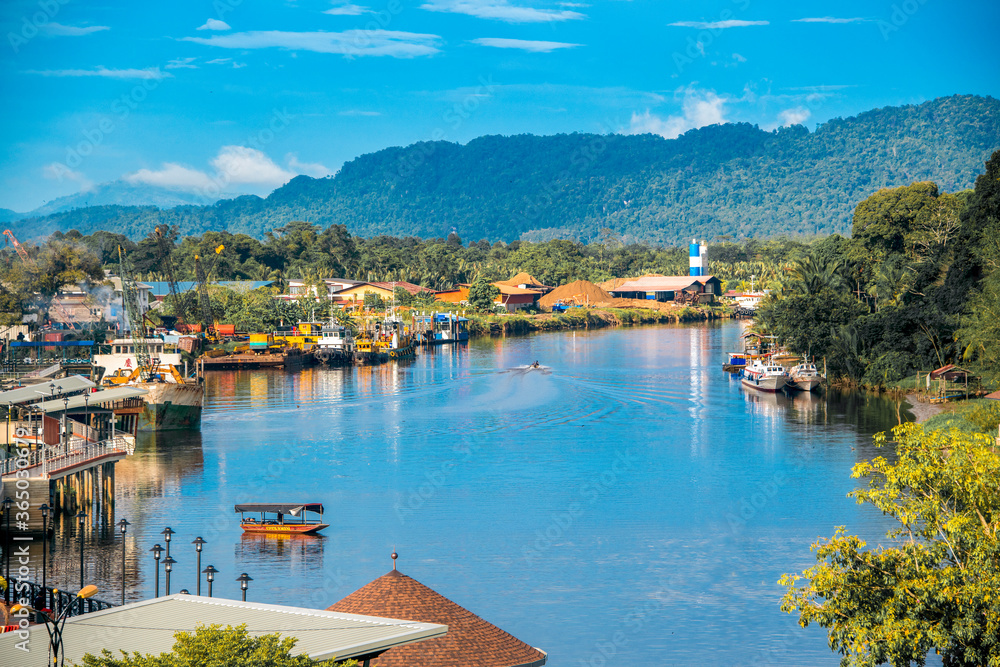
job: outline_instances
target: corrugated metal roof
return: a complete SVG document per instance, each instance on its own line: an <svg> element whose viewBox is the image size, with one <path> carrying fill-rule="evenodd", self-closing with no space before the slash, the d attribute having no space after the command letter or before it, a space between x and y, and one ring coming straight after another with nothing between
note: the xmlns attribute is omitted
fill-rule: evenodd
<svg viewBox="0 0 1000 667"><path fill-rule="evenodd" d="M17 404L37 400L43 395L50 396L54 391L60 393L68 393L96 387L95 383L80 375L76 375L67 378L63 378L3 392L0 392L0 405L6 405L10 403Z"/></svg>
<svg viewBox="0 0 1000 667"><path fill-rule="evenodd" d="M626 292L678 291L696 285L702 285L696 277L643 277L622 284L611 291L615 293Z"/></svg>
<svg viewBox="0 0 1000 667"><path fill-rule="evenodd" d="M87 394L88 398L85 402L84 395L70 397L66 405L61 399L47 401L37 404L38 408L47 413L52 412L60 412L66 409L82 408L86 406L93 407L106 402L115 401L148 394L147 390L134 386L123 386Z"/></svg>
<svg viewBox="0 0 1000 667"><path fill-rule="evenodd" d="M86 614L68 620L62 633L67 663L80 664L85 653L98 655L105 647L118 657L120 650L158 655L172 650L176 631L194 632L198 624L246 625L249 632L256 635L277 632L297 639L293 654L306 654L315 660L344 659L384 650L424 639L443 636L449 630L446 625L374 617L301 608L187 595L172 595ZM14 647L21 640L17 633L0 634L0 664L27 667L47 667L48 636L44 625L29 626L30 640L28 653Z"/></svg>

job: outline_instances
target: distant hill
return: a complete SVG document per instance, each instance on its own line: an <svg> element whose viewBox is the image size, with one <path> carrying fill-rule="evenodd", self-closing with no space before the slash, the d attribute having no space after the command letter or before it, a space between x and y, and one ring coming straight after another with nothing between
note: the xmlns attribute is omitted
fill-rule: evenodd
<svg viewBox="0 0 1000 667"><path fill-rule="evenodd" d="M27 215L25 214L18 213L12 210L0 208L0 224L9 222L9 221L21 219Z"/></svg>
<svg viewBox="0 0 1000 667"><path fill-rule="evenodd" d="M830 120L811 133L801 125L769 132L748 124L724 124L693 130L672 141L653 135L484 136L463 145L445 142L426 142L364 155L348 163L334 176L321 179L299 176L267 197L244 196L206 206L184 206L167 210L119 205L92 206L16 223L26 237L74 228L86 234L105 228L141 238L158 223L177 224L184 235L222 229L257 236L296 219L327 225L342 222L353 234L441 237L454 230L465 240L543 240L551 238L595 239L607 227L628 240L670 243L699 238L849 233L854 206L877 189L933 179L945 192L970 188L992 152L1000 148L1000 101L989 97L952 96L917 105L876 109L851 118Z"/></svg>
<svg viewBox="0 0 1000 667"><path fill-rule="evenodd" d="M19 218L38 218L82 208L111 205L126 206L153 206L159 208L172 208L183 205L210 205L218 201L218 197L207 197L197 194L144 184L118 180L96 185L87 190L55 199L30 212L21 214L13 213Z"/></svg>

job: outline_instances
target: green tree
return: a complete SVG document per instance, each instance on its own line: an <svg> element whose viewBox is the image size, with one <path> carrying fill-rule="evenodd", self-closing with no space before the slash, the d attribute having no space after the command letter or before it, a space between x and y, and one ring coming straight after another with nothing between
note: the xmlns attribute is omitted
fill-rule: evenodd
<svg viewBox="0 0 1000 667"><path fill-rule="evenodd" d="M840 527L832 538L813 544L818 564L799 575L785 574L778 583L786 588L780 608L797 615L803 628L814 622L827 629L831 648L844 655L840 665L866 667L888 663L897 667L923 664L932 649L940 654L945 667L1000 665L1000 462L992 436L948 431L925 432L922 427L908 422L891 431L896 445L892 463L882 456L856 465L851 476L868 479L870 484L849 494L859 503L869 503L899 524L886 534L892 546L869 549L864 541ZM880 448L891 441L883 432L874 438Z"/></svg>
<svg viewBox="0 0 1000 667"><path fill-rule="evenodd" d="M171 653L164 653L159 656L121 653L121 657L117 657L105 648L99 657L87 653L83 659L83 667L314 667L321 665L328 667L352 667L358 664L354 659L339 663L332 660L317 663L305 655L292 656L291 652L297 640L292 637L282 638L279 632L251 637L245 624L224 627L214 624L209 626L199 625L193 634L182 631L175 633L176 642Z"/></svg>
<svg viewBox="0 0 1000 667"><path fill-rule="evenodd" d="M366 292L364 296L364 307L368 309L373 309L377 310L385 308L385 303L381 295L374 292Z"/></svg>
<svg viewBox="0 0 1000 667"><path fill-rule="evenodd" d="M495 284L488 282L484 279L480 278L475 281L470 288L468 301L471 307L481 312L493 312L495 304L495 299L500 295L500 290Z"/></svg>
<svg viewBox="0 0 1000 667"><path fill-rule="evenodd" d="M814 294L795 295L769 299L758 309L758 317L770 332L786 343L792 352L820 357L828 354L833 342L833 329L850 324L868 312L868 308L844 292L825 288Z"/></svg>

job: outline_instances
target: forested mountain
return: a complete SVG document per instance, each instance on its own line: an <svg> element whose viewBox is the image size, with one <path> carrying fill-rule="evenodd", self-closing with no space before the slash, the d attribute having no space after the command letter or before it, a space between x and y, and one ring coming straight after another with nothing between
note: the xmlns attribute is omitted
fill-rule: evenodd
<svg viewBox="0 0 1000 667"><path fill-rule="evenodd" d="M691 237L714 238L725 234L736 238L849 233L854 206L877 190L929 179L947 193L970 188L992 152L1000 147L1000 101L989 97L953 96L917 105L879 109L822 124L814 133L799 125L770 132L749 124L725 124L693 130L672 141L653 135L485 136L463 144L428 142L366 154L348 163L332 178L297 177L264 199L249 195L207 206L183 206L163 211L155 207L108 206L90 207L16 223L14 230L28 238L73 228L87 234L103 228L142 238L157 224L176 225L182 235L225 230L257 236L297 219L322 225L344 224L352 234L442 237L455 230L462 238L498 240L595 239L607 227L625 240L675 244Z"/></svg>

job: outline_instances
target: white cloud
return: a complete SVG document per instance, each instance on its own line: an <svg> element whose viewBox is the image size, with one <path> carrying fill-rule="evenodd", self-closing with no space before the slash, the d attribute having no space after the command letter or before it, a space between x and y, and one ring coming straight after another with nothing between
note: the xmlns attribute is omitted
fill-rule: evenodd
<svg viewBox="0 0 1000 667"><path fill-rule="evenodd" d="M742 55L738 53L733 53L732 56L733 60L737 62L742 63L747 62L747 58Z"/></svg>
<svg viewBox="0 0 1000 667"><path fill-rule="evenodd" d="M731 19L711 22L693 21L681 21L668 24L669 26L680 27L686 27L711 30L716 29L724 29L736 27L761 26L769 25L769 21L754 21Z"/></svg>
<svg viewBox="0 0 1000 667"><path fill-rule="evenodd" d="M871 22L873 20L859 17L847 18L828 17L817 17L797 19L792 20L792 22L817 23L839 24L843 24L867 22Z"/></svg>
<svg viewBox="0 0 1000 667"><path fill-rule="evenodd" d="M332 171L325 166L319 163L306 163L300 162L295 154L291 153L286 156L286 158L289 168L299 174L304 174L318 178L329 175Z"/></svg>
<svg viewBox="0 0 1000 667"><path fill-rule="evenodd" d="M535 41L515 39L497 38L478 38L471 41L482 46L509 49L518 49L533 52L550 52L557 49L571 48L581 46L580 44L545 41Z"/></svg>
<svg viewBox="0 0 1000 667"><path fill-rule="evenodd" d="M192 57L182 58L171 60L165 65L165 69L175 69L184 68L197 69L198 67L192 64L196 59Z"/></svg>
<svg viewBox="0 0 1000 667"><path fill-rule="evenodd" d="M82 190L89 190L92 184L81 172L70 169L62 163L54 162L43 167L42 172L43 177L50 180L55 180L62 182L67 180L78 183Z"/></svg>
<svg viewBox="0 0 1000 667"><path fill-rule="evenodd" d="M779 114L780 126L785 127L793 125L801 125L811 116L811 112L808 108L802 107L796 107L781 111Z"/></svg>
<svg viewBox="0 0 1000 667"><path fill-rule="evenodd" d="M276 164L261 151L256 149L240 146L222 146L219 154L210 162L217 171L219 176L230 183L260 185L264 185L276 187L282 185L295 176L295 174L284 170Z"/></svg>
<svg viewBox="0 0 1000 667"><path fill-rule="evenodd" d="M219 59L214 59L207 61L207 64L227 64L233 59L229 58L217 58Z"/></svg>
<svg viewBox="0 0 1000 667"><path fill-rule="evenodd" d="M373 117L380 116L383 114L377 111L361 110L348 110L340 111L338 115L345 116L356 116Z"/></svg>
<svg viewBox="0 0 1000 667"><path fill-rule="evenodd" d="M297 174L283 169L260 150L242 146L229 145L221 147L218 154L210 161L214 174L175 163L162 163L160 170L141 169L123 178L130 183L144 183L157 186L199 193L227 191L230 185L238 185L273 189L285 183ZM321 164L305 164L304 167L326 170Z"/></svg>
<svg viewBox="0 0 1000 667"><path fill-rule="evenodd" d="M246 67L248 65L245 63L237 62L233 62L232 67L234 69L238 69Z"/></svg>
<svg viewBox="0 0 1000 667"><path fill-rule="evenodd" d="M337 54L348 56L389 56L399 58L408 58L438 54L437 42L441 39L438 35L380 30L350 30L342 32L321 32L254 31L213 36L208 38L188 37L182 40L212 46L237 49L281 48L287 50Z"/></svg>
<svg viewBox="0 0 1000 667"><path fill-rule="evenodd" d="M673 139L689 130L709 125L726 123L724 105L727 100L710 91L698 91L694 89L685 90L681 115L662 118L651 113L647 109L643 114L633 113L630 121L629 134L655 133L669 139Z"/></svg>
<svg viewBox="0 0 1000 667"><path fill-rule="evenodd" d="M189 191L203 189L212 185L213 181L209 175L204 172L189 168L176 163L164 163L160 170L141 169L135 173L126 175L125 180L131 183L142 183L162 187Z"/></svg>
<svg viewBox="0 0 1000 667"><path fill-rule="evenodd" d="M206 23L198 27L197 30L202 30L225 31L232 29L228 24L223 21L217 19L209 18Z"/></svg>
<svg viewBox="0 0 1000 667"><path fill-rule="evenodd" d="M323 13L330 15L335 15L354 16L361 15L365 13L372 13L371 9L350 3L346 3L323 11Z"/></svg>
<svg viewBox="0 0 1000 667"><path fill-rule="evenodd" d="M514 23L534 23L573 20L586 18L583 14L569 10L561 10L541 9L511 5L505 0L430 0L419 6L421 9L438 12L462 14L487 19L491 19Z"/></svg>
<svg viewBox="0 0 1000 667"><path fill-rule="evenodd" d="M40 31L53 36L80 36L90 34L101 31L110 30L110 26L74 26L66 25L55 22L50 22L38 26Z"/></svg>
<svg viewBox="0 0 1000 667"><path fill-rule="evenodd" d="M171 73L161 72L159 68L133 69L108 69L104 67L99 67L93 70L72 69L58 70L29 70L25 73L47 76L70 77L86 77L91 76L122 79L142 79L159 80L173 77Z"/></svg>

